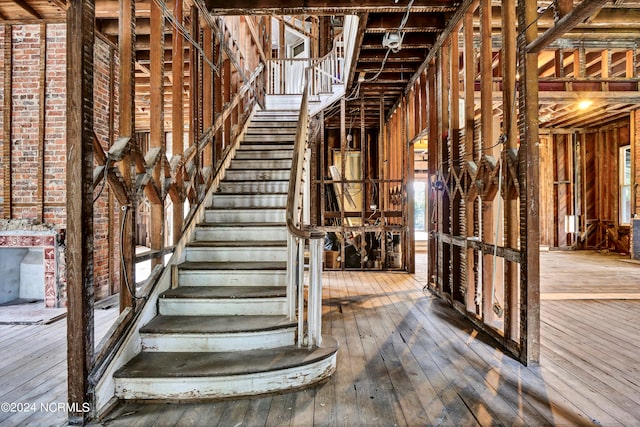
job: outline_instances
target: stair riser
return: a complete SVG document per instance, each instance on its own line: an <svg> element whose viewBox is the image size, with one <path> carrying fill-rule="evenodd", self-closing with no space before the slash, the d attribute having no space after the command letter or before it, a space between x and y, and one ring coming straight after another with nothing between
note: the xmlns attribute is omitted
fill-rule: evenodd
<svg viewBox="0 0 640 427"><path fill-rule="evenodd" d="M215 223L244 222L256 222L279 223L284 223L286 220L286 211L283 207L282 209L267 209L263 210L257 209L242 209L220 210L210 209L205 212L205 218L206 222Z"/></svg>
<svg viewBox="0 0 640 427"><path fill-rule="evenodd" d="M287 236L287 232L285 226L279 227L197 227L195 237L197 241L279 241L286 240Z"/></svg>
<svg viewBox="0 0 640 427"><path fill-rule="evenodd" d="M252 121L247 130L247 132L255 133L258 132L264 132L269 133L273 129L288 129L290 132L295 134L298 126L297 117L290 116L289 121L282 121L278 119L278 122L272 117L261 117L260 120L256 120Z"/></svg>
<svg viewBox="0 0 640 427"><path fill-rule="evenodd" d="M159 314L164 315L188 315L192 316L197 315L280 315L285 314L287 307L286 298L254 298L246 299L242 298L228 299L205 299L183 298L163 298L159 299Z"/></svg>
<svg viewBox="0 0 640 427"><path fill-rule="evenodd" d="M193 262L244 262L248 261L259 262L282 262L287 260L287 251L286 247L251 247L241 248L219 247L213 248L186 248L186 261Z"/></svg>
<svg viewBox="0 0 640 427"><path fill-rule="evenodd" d="M290 159L277 159L257 160L237 159L232 160L230 169L244 169L257 170L282 169L286 169L291 168L292 160Z"/></svg>
<svg viewBox="0 0 640 427"><path fill-rule="evenodd" d="M285 150L292 151L294 146L293 142L276 143L256 142L243 142L238 148L236 153L247 151L258 150Z"/></svg>
<svg viewBox="0 0 640 427"><path fill-rule="evenodd" d="M178 278L179 282L179 286L286 286L286 273L283 271L257 271L223 270L211 271L205 270L180 270Z"/></svg>
<svg viewBox="0 0 640 427"><path fill-rule="evenodd" d="M251 182L223 182L219 188L219 192L224 194L243 193L286 193L288 190L288 181L266 182Z"/></svg>
<svg viewBox="0 0 640 427"><path fill-rule="evenodd" d="M258 135L265 136L278 135L295 136L297 130L296 127L284 126L283 127L280 123L276 123L280 126L264 126L261 124L258 126L250 126L247 130L246 135Z"/></svg>
<svg viewBox="0 0 640 427"><path fill-rule="evenodd" d="M275 149L271 150L262 148L258 150L238 150L236 153L235 159L242 160L247 159L251 160L258 159L275 159L292 158L293 154L293 150L279 149Z"/></svg>
<svg viewBox="0 0 640 427"><path fill-rule="evenodd" d="M278 195L243 195L239 196L233 195L226 195L220 193L213 196L211 207L216 208L272 208L285 207L287 198L286 194Z"/></svg>
<svg viewBox="0 0 640 427"><path fill-rule="evenodd" d="M289 180L290 174L291 174L290 170L285 168L286 169L274 170L228 170L226 171L224 183L232 181L253 181L276 180Z"/></svg>
<svg viewBox="0 0 640 427"><path fill-rule="evenodd" d="M246 134L243 139L243 143L248 142L250 143L255 142L259 143L278 142L284 142L293 143L295 140L295 134L283 135L274 135L252 134Z"/></svg>
<svg viewBox="0 0 640 427"><path fill-rule="evenodd" d="M115 378L115 395L121 399L161 399L196 400L206 398L236 397L275 392L303 387L323 380L331 376L335 370L336 362L336 352L332 356L313 363L286 369L260 373L212 377L147 378Z"/></svg>
<svg viewBox="0 0 640 427"><path fill-rule="evenodd" d="M145 333L141 334L143 351L164 352L211 352L244 351L290 346L295 344L295 328L279 328L281 329L255 332L224 333L214 334L153 334Z"/></svg>

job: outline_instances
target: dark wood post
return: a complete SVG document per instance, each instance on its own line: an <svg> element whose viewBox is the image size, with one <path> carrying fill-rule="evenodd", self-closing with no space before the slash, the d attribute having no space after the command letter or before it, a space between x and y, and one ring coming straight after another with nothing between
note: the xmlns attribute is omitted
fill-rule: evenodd
<svg viewBox="0 0 640 427"><path fill-rule="evenodd" d="M67 13L67 210L66 256L67 260L67 343L69 424L84 424L89 415L86 405L90 404L88 377L94 354L93 304L94 296L93 235L93 72L95 0L70 0Z"/></svg>

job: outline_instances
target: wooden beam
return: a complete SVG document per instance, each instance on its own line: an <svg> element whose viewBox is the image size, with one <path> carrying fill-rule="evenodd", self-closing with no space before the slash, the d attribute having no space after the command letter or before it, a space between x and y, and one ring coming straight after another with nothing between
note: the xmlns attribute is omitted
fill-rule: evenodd
<svg viewBox="0 0 640 427"><path fill-rule="evenodd" d="M493 78L491 31L491 16L492 10L490 2L480 2L480 31L481 35L480 58L481 114L481 143L483 150L483 155L493 155L492 147L496 146L493 130L493 104L492 100ZM493 310L494 298L493 294L495 277L492 268L496 257L483 251L482 256L482 319L485 324L492 322L495 317ZM495 214L493 200L482 199L482 240L486 243L496 243L494 216Z"/></svg>
<svg viewBox="0 0 640 427"><path fill-rule="evenodd" d="M539 250L540 239L539 208L539 171L538 98L538 67L537 54L529 52L527 48L519 50L521 84L519 118L523 124L520 137L519 173L520 187L520 241L522 256L520 268L520 361L526 364L538 363L540 356L540 286L539 273L540 269ZM525 43L531 43L537 37L537 27L529 24L537 18L537 3L524 1L518 4L518 12L519 28L524 28Z"/></svg>
<svg viewBox="0 0 640 427"><path fill-rule="evenodd" d="M213 86L214 69L205 61L202 62L202 75L201 79L202 85L202 110L203 130L212 127L214 115ZM212 28L206 27L203 30L203 49L205 58L213 58L214 54L214 47L213 49L214 39ZM213 163L213 151L212 144L207 144L203 151L203 167L211 167Z"/></svg>
<svg viewBox="0 0 640 427"><path fill-rule="evenodd" d="M518 144L518 134L516 108L516 100L517 71L516 67L517 49L516 27L517 23L516 16L516 6L514 0L502 0L502 32L504 43L502 51L503 79L503 133L506 138L506 144L503 148L503 170L507 170L505 149L510 150L517 150ZM516 263L505 260L504 283L504 318L505 324L504 328L505 338L509 340L517 340L518 334L519 304L517 288L518 284L517 276L519 267ZM505 195L504 200L505 205L504 224L505 246L510 249L517 250L519 231L518 200L508 196L511 184L509 180L505 180L503 186ZM497 197L503 197L499 193Z"/></svg>
<svg viewBox="0 0 640 427"><path fill-rule="evenodd" d="M3 129L3 176L4 180L3 185L3 217L7 219L12 219L12 177L11 173L12 159L12 134L11 130L12 118L12 103L13 85L12 81L13 74L12 70L13 66L13 41L12 37L13 33L11 25L5 25L4 38L4 60L3 64L4 80L4 106Z"/></svg>
<svg viewBox="0 0 640 427"><path fill-rule="evenodd" d="M241 15L254 14L267 15L271 14L278 15L320 15L353 14L362 12L375 11L380 8L389 13L404 13L406 9L406 2L397 3L387 0L362 0L358 2L346 2L342 0L327 0L310 2L306 0L291 0L284 2L280 0L236 0L232 2L221 0L204 0L207 9L213 14L232 15ZM452 12L457 8L448 1L432 0L416 0L411 11L420 12Z"/></svg>
<svg viewBox="0 0 640 427"><path fill-rule="evenodd" d="M93 362L94 344L93 304L94 300L93 233L93 102L93 49L95 37L94 28L95 12L93 0L71 0L67 13L67 174L66 178L67 218L66 248L67 260L67 347L69 424L84 424L90 414L83 410L85 404L91 404L88 376Z"/></svg>
<svg viewBox="0 0 640 427"><path fill-rule="evenodd" d="M42 16L28 3L23 0L13 0L14 3L37 19L42 19Z"/></svg>
<svg viewBox="0 0 640 427"><path fill-rule="evenodd" d="M130 147L134 144L135 122L134 106L135 100L135 60L134 48L135 36L135 0L119 0L119 57L120 61L119 74L119 127L120 141L126 141ZM120 220L123 232L121 238L121 255L124 265L120 270L120 290L119 295L120 311L122 312L128 307L132 307L136 304L132 291L135 287L135 237L136 233L135 222L136 201L135 194L132 190L133 182L133 162L131 156L127 155L119 163L120 172L122 176L130 194L130 204L121 206Z"/></svg>
<svg viewBox="0 0 640 427"><path fill-rule="evenodd" d="M183 89L184 85L184 63L183 58L184 42L177 29L173 27L172 52L173 57L172 78L172 131L173 153L176 156L182 156L184 151L184 93ZM184 223L184 196L183 191L184 179L183 168L179 168L175 172L176 185L180 190L178 195L180 200L173 200L173 243L177 244L182 234L182 230ZM173 14L178 22L183 23L184 19L183 4L183 0L173 0Z"/></svg>
<svg viewBox="0 0 640 427"><path fill-rule="evenodd" d="M151 214L150 237L151 250L161 250L164 245L164 208L163 181L164 176L162 168L165 157L164 106L164 18L161 10L156 2L151 2L151 8L150 25L151 33L150 37L151 45L150 55L151 59L150 69L151 73L150 81L151 87L150 98L150 150L148 154L157 152L157 156L152 165L152 179L149 184L158 189L159 200L151 200ZM162 259L155 258L151 260L151 267L164 263Z"/></svg>
<svg viewBox="0 0 640 427"><path fill-rule="evenodd" d="M38 202L38 221L44 222L44 211L45 205L44 201L45 185L44 175L45 161L45 141L46 119L46 75L47 41L46 32L47 26L45 22L40 25L40 63L39 86L39 109L38 132L38 149L36 154L38 158L37 185L37 191L36 198Z"/></svg>
<svg viewBox="0 0 640 427"><path fill-rule="evenodd" d="M474 158L475 105L474 93L475 91L475 80L476 64L474 44L474 34L473 17L475 8L471 8L464 14L464 62L465 108L464 115L465 119L464 128L464 135L465 157L468 161ZM465 308L467 312L476 313L475 295L476 291L474 266L475 262L473 249L468 249L466 255L466 287ZM475 200L467 200L465 205L466 233L466 238L474 235Z"/></svg>
<svg viewBox="0 0 640 427"><path fill-rule="evenodd" d="M464 2L456 9L454 14L448 22L447 27L441 32L433 46L427 55L423 60L421 57L422 62L414 74L410 79L404 91L407 93L416 81L425 70L435 56L437 52L439 52L444 42L449 36L450 34L459 24L469 9L474 10L479 3L479 0L464 0ZM389 110L390 111L394 111L399 101Z"/></svg>
<svg viewBox="0 0 640 427"><path fill-rule="evenodd" d="M530 53L538 53L548 45L555 40L571 30L601 8L609 0L582 0L573 10L557 21L555 25L533 40L529 42L525 50ZM530 21L535 22L538 14Z"/></svg>

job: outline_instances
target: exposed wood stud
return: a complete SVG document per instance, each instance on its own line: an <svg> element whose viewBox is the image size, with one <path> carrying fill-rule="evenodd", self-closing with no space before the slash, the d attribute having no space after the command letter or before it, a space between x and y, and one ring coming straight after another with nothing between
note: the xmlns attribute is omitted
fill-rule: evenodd
<svg viewBox="0 0 640 427"><path fill-rule="evenodd" d="M482 156L489 156L494 154L495 141L493 129L493 79L491 33L491 2L480 2L480 31L481 35L480 58L481 104L481 122ZM492 307L494 303L494 295L495 279L493 271L494 255L483 252L482 261L482 317L486 324L494 319ZM483 198L482 203L482 218L481 225L483 242L494 243L499 236L495 236L495 216L493 199ZM484 186L491 184L485 179Z"/></svg>
<svg viewBox="0 0 640 427"><path fill-rule="evenodd" d="M538 363L540 353L540 303L539 274L540 270L539 257L539 188L535 183L539 182L538 95L538 55L520 47L520 69L521 83L519 119L521 125L520 138L519 172L521 201L520 202L520 237L521 251L524 257L521 263L520 278L520 345L521 351L520 360L525 364ZM525 2L518 3L519 28L525 28L525 43L530 43L537 38L537 27L527 24L537 19L537 5L533 2Z"/></svg>
<svg viewBox="0 0 640 427"><path fill-rule="evenodd" d="M3 208L3 217L7 219L12 219L12 176L11 172L12 162L12 134L10 125L12 122L12 96L13 92L12 88L13 48L13 36L12 38L13 28L11 25L5 25L5 33L3 51L4 49L4 59L3 64L4 70L4 93L3 142L3 177L4 181Z"/></svg>
<svg viewBox="0 0 640 427"><path fill-rule="evenodd" d="M119 133L130 149L134 146L135 118L135 88L134 84L135 74L135 56L134 52L135 30L135 0L120 0L119 5L119 49L118 53L120 62L119 73ZM120 309L121 313L128 307L134 307L135 301L131 291L135 282L135 267L134 269L136 227L135 223L137 198L133 189L134 177L132 172L133 166L132 156L125 156L119 163L119 169L129 193L129 204L121 206L119 219L120 227L123 231L120 237L121 243L120 290L119 295Z"/></svg>
<svg viewBox="0 0 640 427"><path fill-rule="evenodd" d="M93 59L95 6L93 0L71 0L67 15L67 209L66 251L67 255L67 347L69 424L84 424L89 414L83 410L84 404L90 402L88 374L93 362L94 348L94 330L93 313L94 291L93 185Z"/></svg>
<svg viewBox="0 0 640 427"><path fill-rule="evenodd" d="M505 182L503 186L505 208L504 224L505 246L517 251L519 230L518 200L514 197L510 197L511 190L515 185L511 179L505 179L508 177L507 150L518 150L518 134L516 108L517 101L516 96L517 74L516 63L517 50L516 33L516 4L511 0L502 0L502 31L505 42L503 48L503 132L506 138L502 156ZM519 304L517 288L518 284L518 264L507 261L505 265L504 280L504 317L505 323L504 330L506 338L517 341L519 329ZM499 193L497 197L503 197Z"/></svg>
<svg viewBox="0 0 640 427"><path fill-rule="evenodd" d="M45 206L44 200L45 188L44 172L45 164L45 140L46 118L46 77L47 69L46 65L47 55L47 43L46 36L47 26L46 23L40 24L40 64L39 87L39 109L38 132L38 146L37 153L38 159L37 188L36 197L38 205L37 221L44 222Z"/></svg>
<svg viewBox="0 0 640 427"><path fill-rule="evenodd" d="M152 179L149 184L164 191L164 181L163 164L166 158L165 153L164 108L164 19L159 6L152 1L150 22L151 32L151 60L150 69L151 73L150 126L150 150L158 150L158 159L152 162L153 166ZM151 250L160 251L164 246L164 194L159 194L159 200L151 200L151 215L150 238ZM152 268L164 262L161 258L154 257L151 261Z"/></svg>
<svg viewBox="0 0 640 427"><path fill-rule="evenodd" d="M184 150L184 95L183 91L184 83L184 43L183 38L179 33L175 26L173 30L172 49L172 149L174 156L183 156ZM176 168L175 175L176 185L179 190L179 198L173 200L173 245L177 244L181 236L184 222L184 168ZM178 22L183 23L184 19L183 12L183 0L173 0L173 14Z"/></svg>

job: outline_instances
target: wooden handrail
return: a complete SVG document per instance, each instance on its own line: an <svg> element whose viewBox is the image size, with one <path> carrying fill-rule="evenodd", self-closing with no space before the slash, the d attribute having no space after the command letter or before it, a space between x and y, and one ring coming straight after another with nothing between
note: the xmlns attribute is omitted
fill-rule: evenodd
<svg viewBox="0 0 640 427"><path fill-rule="evenodd" d="M312 69L310 66L305 72L305 78L304 89L300 108L292 161L292 168L289 181L289 189L287 198L286 215L286 222L289 232L294 236L301 239L322 239L326 235L323 231L311 229L310 226L302 226L300 197L303 174L303 166L307 141L309 121L308 103L309 81L308 77Z"/></svg>

